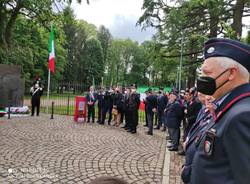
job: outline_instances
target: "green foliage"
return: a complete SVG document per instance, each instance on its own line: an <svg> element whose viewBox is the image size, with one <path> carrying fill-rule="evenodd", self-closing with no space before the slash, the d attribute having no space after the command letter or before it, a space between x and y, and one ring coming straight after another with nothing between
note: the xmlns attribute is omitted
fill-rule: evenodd
<svg viewBox="0 0 250 184"><path fill-rule="evenodd" d="M144 0L143 7L144 12L137 22L145 28L148 27L154 27L158 30L156 36L156 40L159 44L160 48L158 50L161 55L166 58L164 62L160 57L154 68L161 73L164 67L171 71L175 69L180 57L180 39L184 37L183 52L185 54L184 63L184 70L182 75L184 79L188 78L190 86L194 85L195 70L198 64L197 63L200 59L204 41L205 41L210 37L222 36L231 38L238 39L241 34L241 30L242 26L241 22L243 16L247 16L247 12L249 14L250 10L249 2L238 0L234 1L228 0L178 0L174 1L150 0ZM161 64L166 62L176 63L173 66ZM174 79L176 76L172 75Z"/></svg>

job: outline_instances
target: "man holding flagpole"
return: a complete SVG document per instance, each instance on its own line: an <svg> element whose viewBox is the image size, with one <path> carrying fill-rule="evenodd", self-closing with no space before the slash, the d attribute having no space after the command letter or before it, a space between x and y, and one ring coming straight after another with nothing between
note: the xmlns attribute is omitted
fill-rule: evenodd
<svg viewBox="0 0 250 184"><path fill-rule="evenodd" d="M55 44L54 39L54 28L52 24L51 26L51 30L49 40L49 51L48 68L48 80L47 97L47 112L48 114L49 98L50 82L50 75L51 71L54 75L55 70L55 53L54 42Z"/></svg>

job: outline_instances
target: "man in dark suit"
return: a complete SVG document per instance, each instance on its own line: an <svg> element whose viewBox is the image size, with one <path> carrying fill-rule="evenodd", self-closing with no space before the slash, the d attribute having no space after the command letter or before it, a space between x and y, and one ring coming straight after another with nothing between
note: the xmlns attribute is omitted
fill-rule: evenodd
<svg viewBox="0 0 250 184"><path fill-rule="evenodd" d="M250 115L250 86L249 82L250 60L250 46L246 45L234 40L218 38L209 39L205 44L204 55L205 60L201 68L201 75L197 80L197 87L198 91L204 94L211 95L216 99L216 109L215 109L213 122L209 124L204 132L196 141L197 150L194 157L192 165L191 184L246 184L250 182L250 123L249 119Z"/></svg>
<svg viewBox="0 0 250 184"><path fill-rule="evenodd" d="M112 118L112 114L113 102L113 98L112 91L110 90L106 90L105 94L104 95L104 110L102 112L102 119L100 124L105 124L106 115L108 112L109 116L108 121L108 125L110 125Z"/></svg>
<svg viewBox="0 0 250 184"><path fill-rule="evenodd" d="M166 125L168 128L169 133L172 141L172 144L168 146L170 152L171 151L178 151L179 142L180 138L180 128L181 122L183 118L183 110L181 106L179 101L177 100L178 94L174 92L172 92L170 93L169 102L166 108Z"/></svg>
<svg viewBox="0 0 250 184"><path fill-rule="evenodd" d="M105 93L103 88L99 88L101 89L99 90L97 95L98 107L98 118L97 123L101 123L102 119L103 112L105 109L104 99L104 95Z"/></svg>
<svg viewBox="0 0 250 184"><path fill-rule="evenodd" d="M138 118L138 112L140 104L140 93L139 95L136 91L136 86L137 85L133 84L131 86L131 92L128 101L128 112L127 112L129 115L129 127L128 132L132 132L130 133L135 134L137 132Z"/></svg>
<svg viewBox="0 0 250 184"><path fill-rule="evenodd" d="M149 135L153 135L153 125L154 115L157 111L157 96L152 93L152 89L149 89L148 92L148 96L146 98L147 107L146 112L147 110L148 127L149 129L147 133Z"/></svg>
<svg viewBox="0 0 250 184"><path fill-rule="evenodd" d="M164 123L164 110L168 102L168 98L165 96L163 88L160 88L159 93L157 99L157 109L158 123L156 128L154 129L159 129L161 128L163 123Z"/></svg>
<svg viewBox="0 0 250 184"><path fill-rule="evenodd" d="M191 128L195 122L197 118L198 113L199 113L202 106L202 105L198 98L196 94L197 92L195 88L192 88L188 90L190 91L185 92L185 96L184 96L187 102L187 106L185 110L185 120L183 124L184 124L184 129L183 142L185 141L188 134ZM185 154L184 150L182 150L178 152L178 154L183 155Z"/></svg>
<svg viewBox="0 0 250 184"><path fill-rule="evenodd" d="M88 117L88 122L87 120L88 124L90 121L90 117L92 117L92 123L94 123L95 119L95 104L97 100L97 96L95 92L94 93L94 88L92 85L89 90L89 91L86 96L87 101Z"/></svg>
<svg viewBox="0 0 250 184"><path fill-rule="evenodd" d="M198 114L195 122L191 128L183 145L185 152L185 162L182 169L181 176L182 179L185 184L189 184L191 179L192 167L193 158L195 154L196 150L196 142L195 142L199 136L203 133L207 126L212 122L213 118L212 114L214 113L214 106L213 102L214 100L212 96L210 96L199 93L198 95L199 101L203 104L202 108Z"/></svg>

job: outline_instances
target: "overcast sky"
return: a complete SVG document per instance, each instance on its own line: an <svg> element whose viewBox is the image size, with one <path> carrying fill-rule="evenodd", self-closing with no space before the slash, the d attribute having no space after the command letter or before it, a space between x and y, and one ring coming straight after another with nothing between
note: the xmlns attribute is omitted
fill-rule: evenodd
<svg viewBox="0 0 250 184"><path fill-rule="evenodd" d="M82 0L82 4L77 4L75 0L71 7L74 9L77 19L83 19L90 23L91 23L97 26L103 25L109 29L113 37L118 38L125 38L123 39L129 38L138 42L141 43L146 40L150 40L155 32L153 28L147 28L147 30L141 31L141 27L137 26L136 27L136 23L143 12L141 9L144 0L91 0L89 5L86 4L86 0ZM250 18L243 18L243 24L250 25ZM243 28L243 37L245 37L247 33L248 28Z"/></svg>
<svg viewBox="0 0 250 184"><path fill-rule="evenodd" d="M85 0L82 0L82 4L73 3L72 6L75 12L77 19L83 19L90 23L94 24L98 27L101 25L103 25L109 29L113 37L118 38L125 38L123 39L129 38L138 42L141 43L146 40L150 40L154 33L154 29L149 29L141 31L141 27L137 26L136 27L136 23L143 12L141 9L144 0L90 0L90 4L87 5Z"/></svg>

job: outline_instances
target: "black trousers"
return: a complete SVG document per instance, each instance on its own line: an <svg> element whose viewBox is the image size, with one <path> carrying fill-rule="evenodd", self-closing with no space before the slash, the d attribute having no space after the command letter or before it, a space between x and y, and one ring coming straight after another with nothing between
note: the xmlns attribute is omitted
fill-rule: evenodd
<svg viewBox="0 0 250 184"><path fill-rule="evenodd" d="M105 122L107 111L109 113L109 117L108 122L109 125L112 119L112 107L104 107L102 111L102 116L101 123L104 124Z"/></svg>
<svg viewBox="0 0 250 184"><path fill-rule="evenodd" d="M36 115L39 116L40 108L40 99L33 99L31 100L32 106L32 110L31 115L34 116L35 109L36 107Z"/></svg>
<svg viewBox="0 0 250 184"><path fill-rule="evenodd" d="M122 109L121 113L121 117L120 122L122 124L124 120L125 113Z"/></svg>
<svg viewBox="0 0 250 184"><path fill-rule="evenodd" d="M145 111L145 118L146 122L145 126L148 126L148 118L147 114L148 114L146 110Z"/></svg>
<svg viewBox="0 0 250 184"><path fill-rule="evenodd" d="M149 132L150 133L152 134L153 132L153 125L154 117L154 113L147 113L148 124Z"/></svg>
<svg viewBox="0 0 250 184"><path fill-rule="evenodd" d="M98 105L98 120L96 121L101 122L102 120L102 118L104 107L100 105Z"/></svg>
<svg viewBox="0 0 250 184"><path fill-rule="evenodd" d="M138 110L130 110L128 111L129 121L129 127L132 131L136 131L136 130L138 123Z"/></svg>
<svg viewBox="0 0 250 184"><path fill-rule="evenodd" d="M179 144L180 136L180 128L169 128L169 131L170 137L172 141L173 146L174 148L178 148Z"/></svg>
<svg viewBox="0 0 250 184"><path fill-rule="evenodd" d="M95 118L95 106L93 105L88 105L88 122L90 122L90 117L92 117L92 122L94 122Z"/></svg>
<svg viewBox="0 0 250 184"><path fill-rule="evenodd" d="M157 112L158 120L157 128L160 128L164 122L164 111L159 111Z"/></svg>

